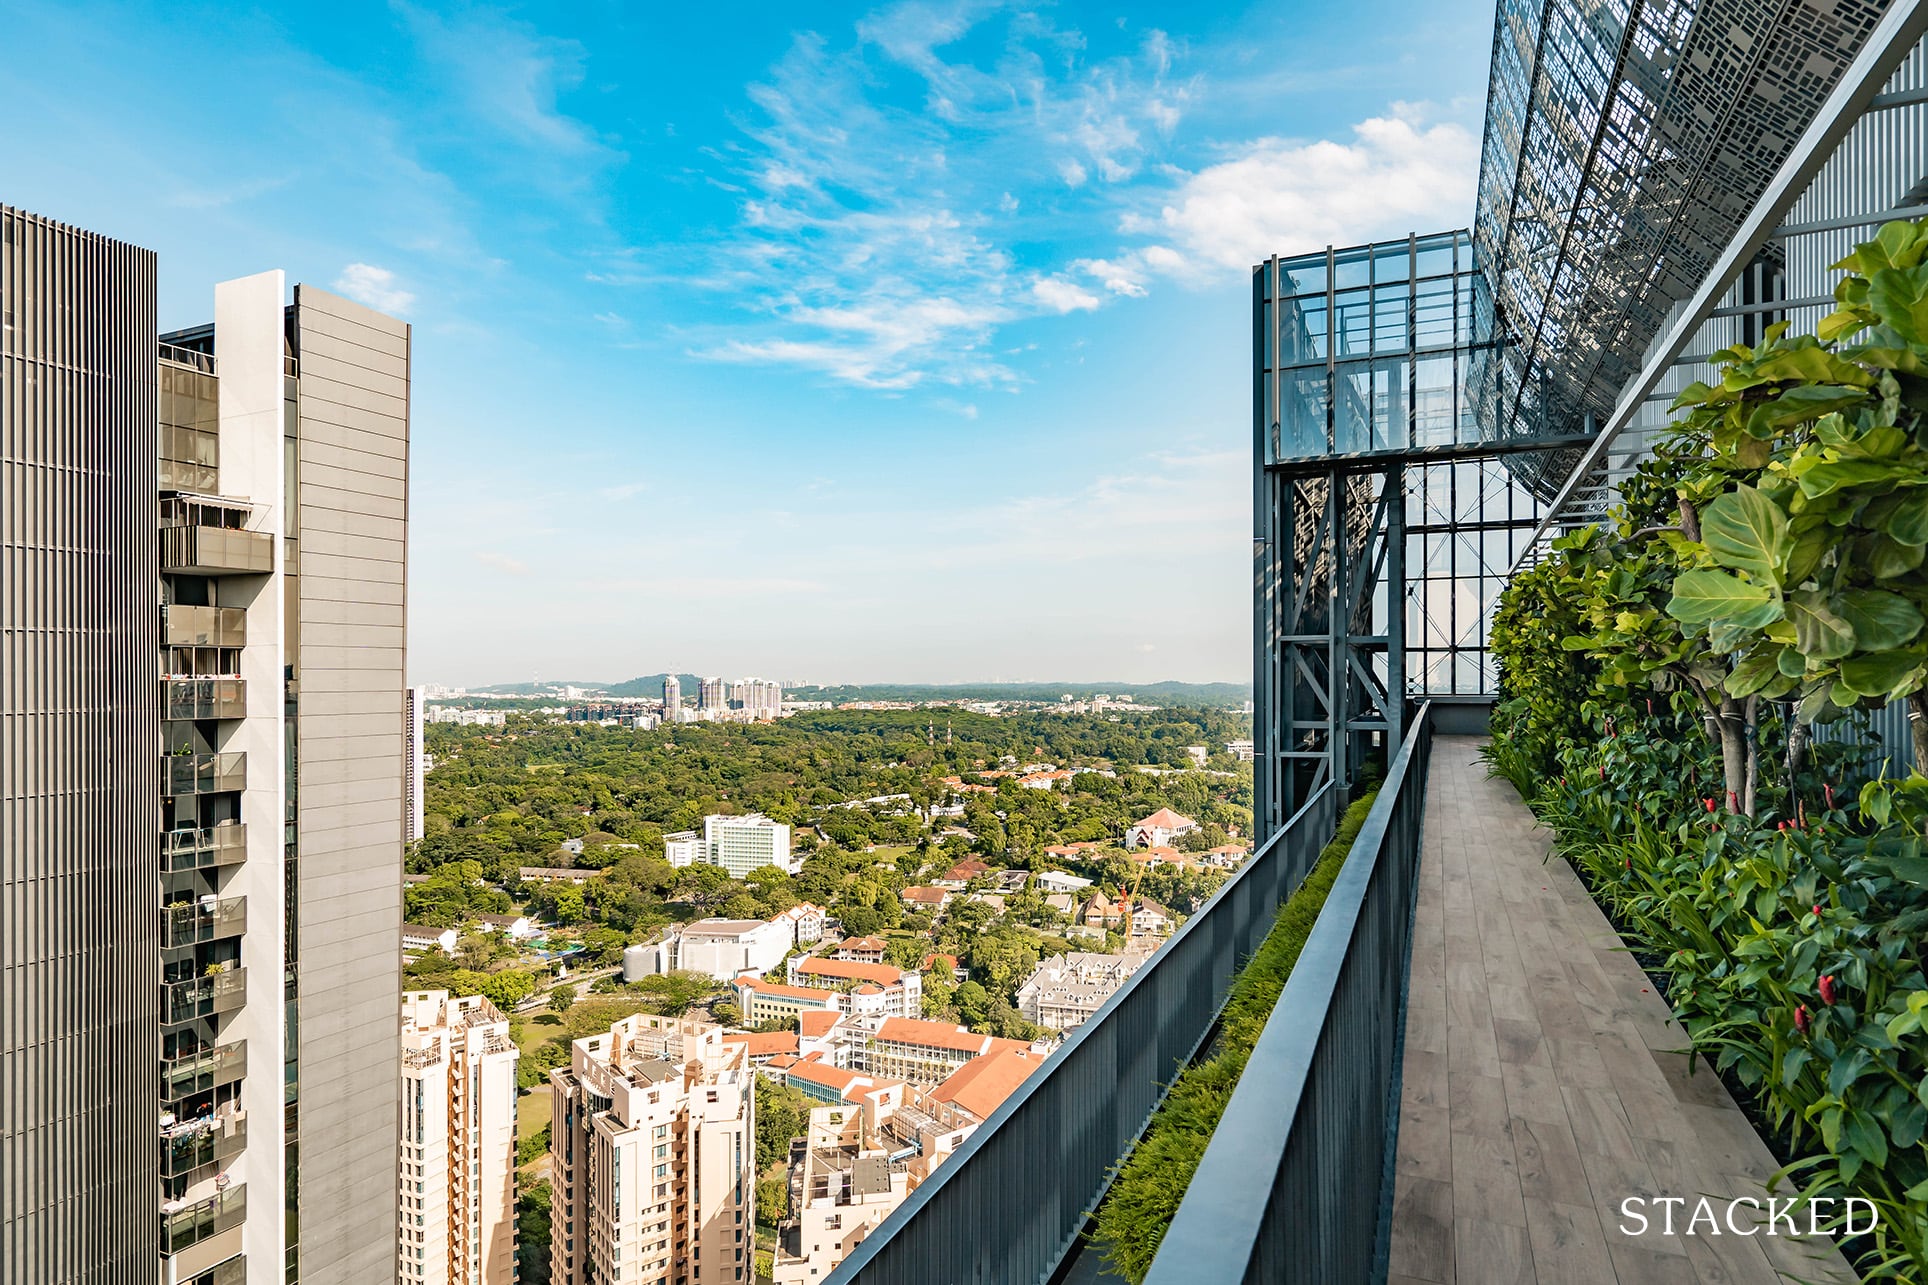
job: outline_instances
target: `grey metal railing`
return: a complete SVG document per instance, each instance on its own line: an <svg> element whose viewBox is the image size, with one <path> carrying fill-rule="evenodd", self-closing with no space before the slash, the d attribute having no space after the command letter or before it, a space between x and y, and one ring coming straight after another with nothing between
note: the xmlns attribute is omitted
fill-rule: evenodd
<svg viewBox="0 0 1928 1285"><path fill-rule="evenodd" d="M1379 1249L1382 1218L1392 1196L1389 1159L1396 1147L1396 1075L1431 735L1431 706L1421 707L1245 1068L1147 1276L1146 1285L1188 1285L1192 1282L1368 1282L1385 1279Z"/></svg>
<svg viewBox="0 0 1928 1285"><path fill-rule="evenodd" d="M1190 1061L1214 1025L1234 977L1272 928L1278 907L1303 879L1333 832L1335 793L1324 786L1084 1024L960 1148L827 1278L826 1285L968 1282L1031 1285L1047 1280L1066 1258L1107 1188L1117 1165L1142 1132L1179 1069Z"/></svg>

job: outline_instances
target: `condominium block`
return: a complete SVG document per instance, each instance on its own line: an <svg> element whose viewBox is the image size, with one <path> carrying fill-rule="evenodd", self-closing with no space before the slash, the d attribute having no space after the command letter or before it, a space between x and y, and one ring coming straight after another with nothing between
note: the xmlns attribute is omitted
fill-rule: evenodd
<svg viewBox="0 0 1928 1285"><path fill-rule="evenodd" d="M518 1051L504 1015L483 996L451 998L446 991L420 991L403 995L402 1024L401 1138L398 1162L400 1281L403 1285L507 1285L515 1279L515 1183Z"/></svg>
<svg viewBox="0 0 1928 1285"><path fill-rule="evenodd" d="M393 1277L403 766L409 327L347 301L268 272L215 287L212 324L157 337L152 254L0 206L1 532L22 592L0 595L6 679L0 821L6 963L0 1079L30 1097L0 1109L0 1172L32 1179L0 1182L0 1260L9 1279L219 1285L254 1279L348 1284Z"/></svg>
<svg viewBox="0 0 1928 1285"><path fill-rule="evenodd" d="M552 1285L729 1285L754 1280L754 1077L744 1045L725 1042L723 1027L692 1019L637 1015L615 1022L607 1033L573 1041L570 1066L550 1072L552 1104Z"/></svg>

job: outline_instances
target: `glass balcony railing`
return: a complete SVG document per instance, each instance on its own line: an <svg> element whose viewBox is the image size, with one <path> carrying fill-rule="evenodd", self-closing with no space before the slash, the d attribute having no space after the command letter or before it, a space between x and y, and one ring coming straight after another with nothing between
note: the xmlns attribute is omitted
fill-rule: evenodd
<svg viewBox="0 0 1928 1285"><path fill-rule="evenodd" d="M161 1070L162 1099L169 1101L238 1081L245 1075L247 1046L244 1040L233 1043L203 1048L163 1062Z"/></svg>
<svg viewBox="0 0 1928 1285"><path fill-rule="evenodd" d="M163 1177L187 1179L204 1170L223 1165L244 1150L246 1145L246 1116L239 1112L223 1116L212 1116L177 1123L164 1130L161 1146L161 1169Z"/></svg>
<svg viewBox="0 0 1928 1285"><path fill-rule="evenodd" d="M245 968L232 968L212 975L163 984L163 1021L170 1023L178 1023L239 1010L245 1003L246 973Z"/></svg>
<svg viewBox="0 0 1928 1285"><path fill-rule="evenodd" d="M169 797L239 791L246 787L246 755L242 752L229 753L165 755L161 760L162 790Z"/></svg>
<svg viewBox="0 0 1928 1285"><path fill-rule="evenodd" d="M163 680L163 718L170 720L237 719L246 716L246 681L237 677L213 677L209 678L169 678Z"/></svg>
<svg viewBox="0 0 1928 1285"><path fill-rule="evenodd" d="M246 611L240 608L182 605L166 606L163 615L163 644L167 646L240 648L246 645Z"/></svg>
<svg viewBox="0 0 1928 1285"><path fill-rule="evenodd" d="M217 900L210 898L180 906L170 906L162 910L162 948L190 946L241 936L246 932L246 897Z"/></svg>
<svg viewBox="0 0 1928 1285"><path fill-rule="evenodd" d="M162 1209L162 1254L175 1255L216 1235L241 1225L246 1218L246 1186L237 1184L209 1199L178 1209Z"/></svg>
<svg viewBox="0 0 1928 1285"><path fill-rule="evenodd" d="M162 873L188 873L240 864L246 857L246 826L239 822L229 822L215 826L193 829L179 829L163 832Z"/></svg>
<svg viewBox="0 0 1928 1285"><path fill-rule="evenodd" d="M272 569L273 538L271 533L227 527L181 524L163 526L160 531L161 570L171 574L222 575L229 574L264 574Z"/></svg>

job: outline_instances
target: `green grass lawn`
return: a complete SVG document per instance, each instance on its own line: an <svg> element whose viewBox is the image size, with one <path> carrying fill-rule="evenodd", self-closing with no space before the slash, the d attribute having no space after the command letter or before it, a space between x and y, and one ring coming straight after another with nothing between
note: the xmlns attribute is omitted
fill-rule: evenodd
<svg viewBox="0 0 1928 1285"><path fill-rule="evenodd" d="M522 1094L517 1103L517 1131L518 1141L526 1140L539 1132L552 1121L552 1103L549 1088L545 1085L539 1088Z"/></svg>

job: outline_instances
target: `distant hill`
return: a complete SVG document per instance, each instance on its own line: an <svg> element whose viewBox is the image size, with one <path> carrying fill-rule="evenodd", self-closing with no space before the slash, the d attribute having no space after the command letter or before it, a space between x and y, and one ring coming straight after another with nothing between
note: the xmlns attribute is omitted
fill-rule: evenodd
<svg viewBox="0 0 1928 1285"><path fill-rule="evenodd" d="M1099 693L1154 705L1219 706L1238 705L1251 698L1250 683L1194 683L1168 681L1146 684L1099 682L937 684L851 684L822 687L811 686L786 689L786 695L798 700L859 701L1001 700L1006 701L1054 701L1066 695L1083 700ZM664 674L656 673L616 683L576 680L499 684L474 690L505 695L530 695L564 685L611 696L661 696ZM696 675L678 675L685 698L694 698L700 680Z"/></svg>

